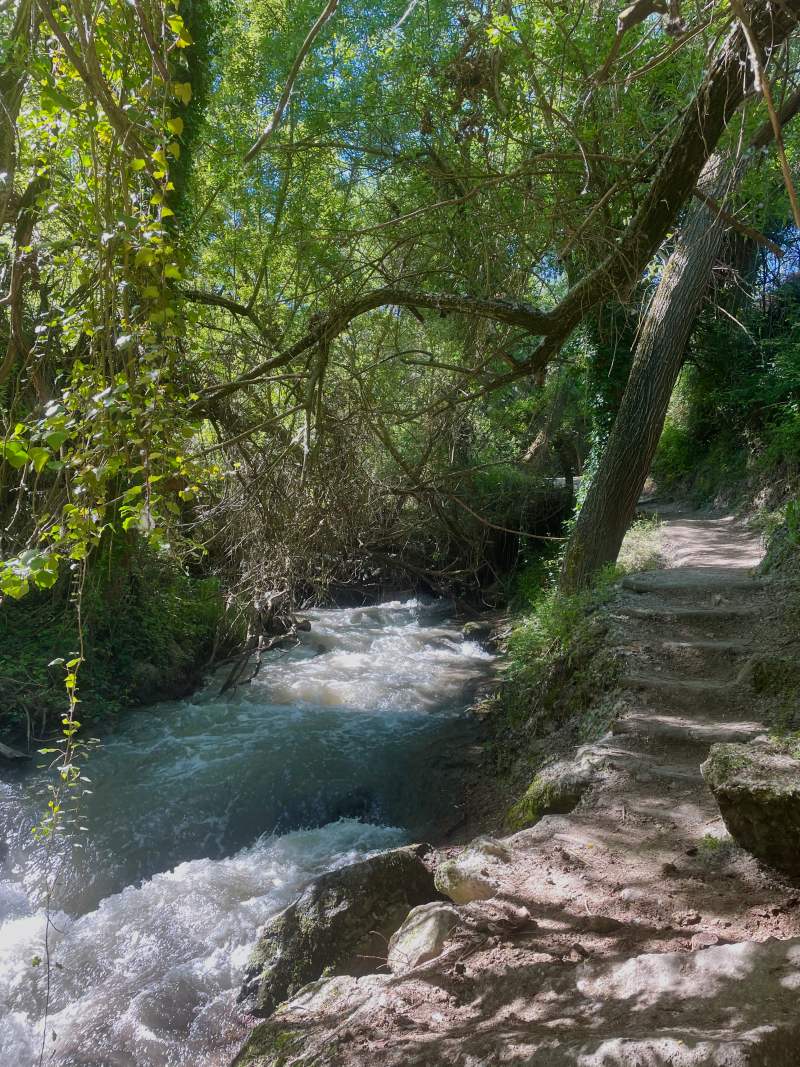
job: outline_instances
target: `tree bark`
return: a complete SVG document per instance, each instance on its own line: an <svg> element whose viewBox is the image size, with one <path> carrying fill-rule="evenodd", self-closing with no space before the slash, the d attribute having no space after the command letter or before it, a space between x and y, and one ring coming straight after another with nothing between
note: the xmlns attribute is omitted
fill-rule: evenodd
<svg viewBox="0 0 800 1067"><path fill-rule="evenodd" d="M24 89L29 76L28 59L31 43L35 32L34 7L33 0L22 0L18 7L6 46L7 61L0 66L0 174L4 176L0 180L0 230L10 222L12 226L16 220L16 210L14 186L17 158L16 143L16 125Z"/></svg>
<svg viewBox="0 0 800 1067"><path fill-rule="evenodd" d="M684 359L686 347L706 293L727 227L726 216L698 201L692 205L654 295L644 315L628 383L608 441L568 543L560 583L566 593L586 587L603 567L615 562L639 499L662 431L669 401ZM739 184L756 149L766 146L772 138L766 123L751 141L751 151L732 164L716 154L707 162L699 183L700 191L716 201L730 194ZM800 94L795 93L783 108L782 121L787 122L800 110Z"/></svg>

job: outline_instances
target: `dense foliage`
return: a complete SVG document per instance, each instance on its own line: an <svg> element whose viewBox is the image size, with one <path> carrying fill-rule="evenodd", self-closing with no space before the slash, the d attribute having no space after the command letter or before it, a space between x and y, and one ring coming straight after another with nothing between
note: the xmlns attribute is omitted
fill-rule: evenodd
<svg viewBox="0 0 800 1067"><path fill-rule="evenodd" d="M255 633L262 619L335 593L342 584L409 586L467 595L488 590L562 528L572 503L572 474L594 470L625 387L638 328L688 205L681 193L667 211L661 200L714 149L735 156L767 116L749 36L764 32L764 5L746 5L744 17L723 0L681 6L573 4L560 0L402 0L244 5L227 0L102 0L89 11L78 1L0 3L0 306L0 403L2 414L0 585L6 598L52 595L85 633L100 632L106 589L133 581L134 559L155 598L214 575L234 633ZM725 208L735 248L696 331L680 396L657 468L672 481L721 420L737 442L788 468L798 460L796 314L780 305L773 257L794 242L786 184L769 147ZM795 0L771 14L767 78L779 108L796 90ZM67 659L67 688L74 694L85 648ZM121 655L139 661L139 651L117 632ZM797 153L788 117L785 138L790 164ZM702 97L715 131L698 126ZM148 609L133 597L124 604L136 616Z"/></svg>

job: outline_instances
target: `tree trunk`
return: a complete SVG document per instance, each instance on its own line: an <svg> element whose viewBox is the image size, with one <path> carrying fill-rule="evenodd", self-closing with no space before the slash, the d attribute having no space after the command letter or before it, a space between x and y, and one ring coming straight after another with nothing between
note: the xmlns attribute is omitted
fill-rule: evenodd
<svg viewBox="0 0 800 1067"><path fill-rule="evenodd" d="M726 219L699 200L692 204L675 248L666 265L652 301L645 313L628 383L608 441L568 543L560 580L561 589L567 592L586 587L603 567L615 562L639 499L662 431L669 401L684 359L685 349L712 276L712 269L723 242L727 224ZM770 122L762 124L750 143L750 150L731 165L716 154L709 159L697 184L700 192L721 200L738 186L756 150L765 148L774 137ZM800 111L800 91L796 91L785 103L779 119L788 124Z"/></svg>
<svg viewBox="0 0 800 1067"><path fill-rule="evenodd" d="M691 210L643 320L631 372L611 434L569 540L561 577L561 588L570 592L588 585L602 567L616 560L625 533L631 521L663 427L668 404L683 362L686 346L706 293L725 232L726 223L699 201ZM699 183L700 189L720 199L737 184L745 168L743 161L732 168L716 154L708 162Z"/></svg>

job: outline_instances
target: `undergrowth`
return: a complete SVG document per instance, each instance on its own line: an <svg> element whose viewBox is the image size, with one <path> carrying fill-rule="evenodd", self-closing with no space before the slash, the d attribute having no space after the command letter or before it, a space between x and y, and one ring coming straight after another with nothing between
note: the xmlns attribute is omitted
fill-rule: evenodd
<svg viewBox="0 0 800 1067"><path fill-rule="evenodd" d="M660 521L652 517L638 518L626 537L619 563L602 571L590 589L567 595L557 590L558 558L538 559L519 572L512 602L518 618L507 641L503 687L497 701L495 752L497 769L515 800L529 785L540 767L554 751L559 754L572 746L601 736L608 728L615 712L612 696L620 675L620 663L605 641L606 624L602 608L616 596L620 579L626 574L662 566Z"/></svg>
<svg viewBox="0 0 800 1067"><path fill-rule="evenodd" d="M81 674L81 720L91 723L112 716L125 707L183 696L198 684L202 669L209 659L223 607L218 583L212 578L194 578L150 553L138 552L125 561L125 567L104 565L108 560L97 561L83 594L84 635L87 655ZM45 593L31 593L22 601L5 600L0 607L0 680L4 695L0 719L0 736L18 743L30 737L43 738L58 722L64 706L63 661L75 652L77 637L75 614L67 580Z"/></svg>
<svg viewBox="0 0 800 1067"><path fill-rule="evenodd" d="M589 589L572 594L561 593L556 582L558 558L540 559L519 573L514 603L519 613L507 645L507 712L513 720L524 717L534 695L541 696L542 688L554 674L574 681L579 669L596 651L603 628L597 617L598 610L614 596L619 579L626 574L656 568L664 564L661 549L661 521L654 517L642 517L635 521L624 541L618 563L603 569Z"/></svg>

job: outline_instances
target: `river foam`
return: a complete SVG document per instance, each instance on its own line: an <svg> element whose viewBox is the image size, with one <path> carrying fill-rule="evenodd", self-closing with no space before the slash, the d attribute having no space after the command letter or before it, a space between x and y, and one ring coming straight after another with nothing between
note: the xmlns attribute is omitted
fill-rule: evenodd
<svg viewBox="0 0 800 1067"><path fill-rule="evenodd" d="M424 830L441 801L430 786L440 764L469 731L462 712L470 685L485 674L489 657L442 621L441 611L410 602L311 614L312 629L294 649L268 657L253 684L226 698L219 698L219 678L194 699L128 714L88 762L92 790L80 812L89 834L63 833L49 860L59 868L50 917L50 996L44 1062L62 1067L207 1067L227 1063L246 1026L234 1005L242 971L258 926L287 903L316 875L374 850L395 846ZM0 873L0 1064L26 1067L39 1062L45 1000L45 967L30 961L44 956L43 851L30 841L30 827L44 799L44 773L12 771L1 784L4 852Z"/></svg>

